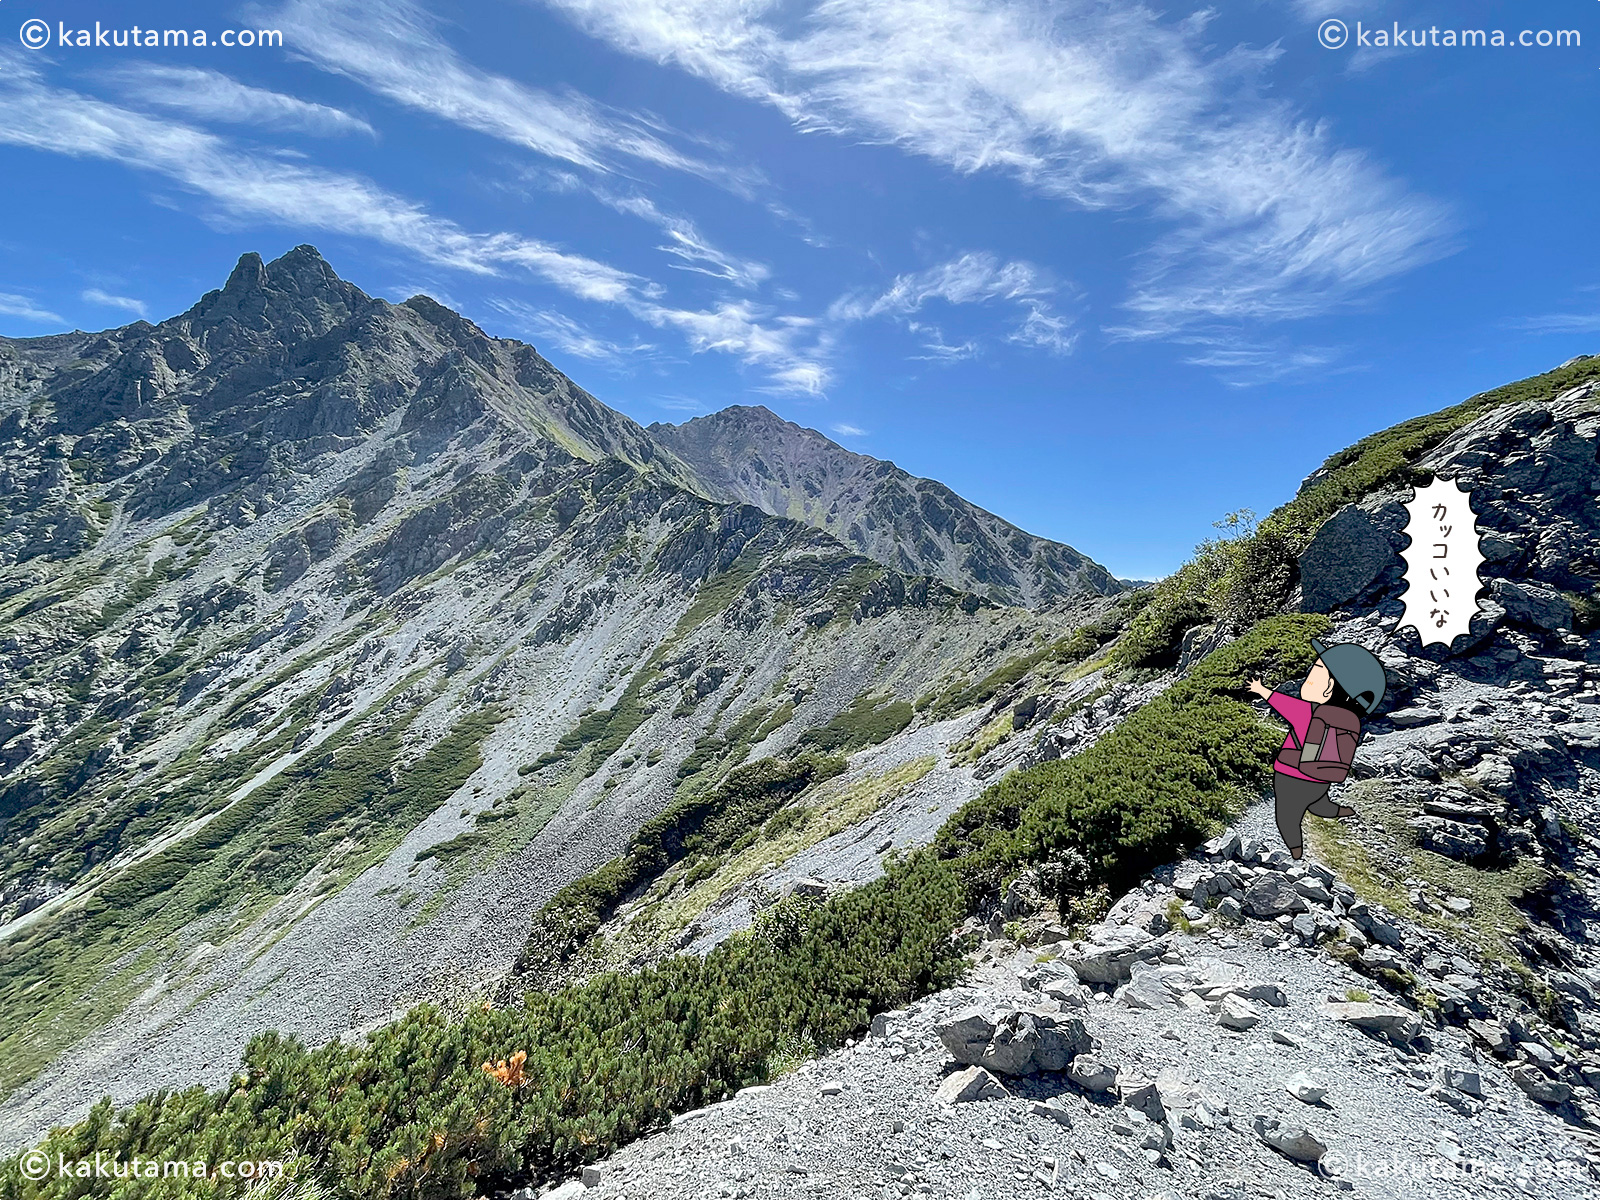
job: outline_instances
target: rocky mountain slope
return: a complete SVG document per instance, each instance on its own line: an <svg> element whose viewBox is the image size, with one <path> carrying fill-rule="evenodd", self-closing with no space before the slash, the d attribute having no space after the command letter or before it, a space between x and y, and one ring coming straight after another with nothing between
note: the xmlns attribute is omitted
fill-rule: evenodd
<svg viewBox="0 0 1600 1200"><path fill-rule="evenodd" d="M1033 536L966 501L937 481L915 477L890 463L848 451L817 432L779 418L764 407L736 406L677 425L652 424L647 431L692 468L707 494L739 502L825 530L859 553L907 573L931 575L954 587L984 595L997 602L1029 607L1090 591L1110 595L1122 589L1109 573L1070 547Z"/></svg>
<svg viewBox="0 0 1600 1200"><path fill-rule="evenodd" d="M0 1142L17 1145L108 1091L118 1098L225 1078L252 1033L275 1028L317 1042L375 1024L422 999L473 995L506 973L544 899L609 858L672 799L705 789L742 761L787 750L818 729L845 751L927 725L911 702L973 685L1018 651L1056 641L1106 606L1093 592L1036 615L861 556L818 529L703 493L697 475L638 426L577 388L528 346L494 338L423 296L397 306L366 296L304 246L269 264L247 254L222 288L167 322L0 344L0 892ZM850 775L853 814L894 789L873 782L894 762ZM977 789L969 773L949 786L952 804Z"/></svg>

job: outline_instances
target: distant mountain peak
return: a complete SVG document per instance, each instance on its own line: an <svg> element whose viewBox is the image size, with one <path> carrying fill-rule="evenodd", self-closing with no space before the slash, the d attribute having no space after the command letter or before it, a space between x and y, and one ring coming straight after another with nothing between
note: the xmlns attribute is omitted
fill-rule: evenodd
<svg viewBox="0 0 1600 1200"><path fill-rule="evenodd" d="M973 591L1001 603L1031 607L1084 593L1113 594L1123 589L1110 573L1071 547L1037 537L964 500L945 485L908 474L893 463L846 449L817 431L786 420L765 407L737 405L677 425L654 423L646 431L696 472L707 495L740 502L826 530L855 551L907 573L931 575L958 589Z"/></svg>

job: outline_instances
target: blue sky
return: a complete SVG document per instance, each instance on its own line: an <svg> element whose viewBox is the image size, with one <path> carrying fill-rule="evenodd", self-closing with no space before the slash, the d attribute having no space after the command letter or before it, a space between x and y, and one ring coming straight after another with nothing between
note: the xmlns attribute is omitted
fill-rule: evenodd
<svg viewBox="0 0 1600 1200"><path fill-rule="evenodd" d="M1239 0L1208 9L1055 0L385 0L246 4L0 2L0 334L26 336L171 316L220 283L239 254L315 243L346 279L391 300L426 291L496 334L527 339L594 394L646 424L753 402L951 487L1032 531L1071 543L1127 578L1171 571L1230 509L1274 507L1329 453L1380 427L1600 348L1600 295L1593 221L1600 12L1593 0L1381 4L1351 0ZM58 34L101 27L282 31L282 47L61 47ZM1359 29L1444 30L1579 31L1581 47L1357 46ZM1334 51L1317 40L1327 18L1343 20L1348 40ZM49 45L24 45L32 20L47 22Z"/></svg>

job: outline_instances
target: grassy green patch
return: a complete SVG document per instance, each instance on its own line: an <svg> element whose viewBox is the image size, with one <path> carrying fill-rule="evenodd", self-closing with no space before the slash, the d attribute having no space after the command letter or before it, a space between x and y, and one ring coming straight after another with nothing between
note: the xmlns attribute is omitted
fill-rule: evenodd
<svg viewBox="0 0 1600 1200"><path fill-rule="evenodd" d="M793 759L764 759L734 771L712 791L678 799L639 829L626 852L590 875L564 888L539 911L533 934L519 961L519 969L536 975L557 968L583 946L630 893L656 879L670 867L691 858L713 855L732 845L748 828L760 826L788 801L814 783L843 771L845 763L835 758L804 756Z"/></svg>
<svg viewBox="0 0 1600 1200"><path fill-rule="evenodd" d="M851 750L884 742L907 728L915 717L912 703L891 698L876 698L863 692L845 709L823 726L809 730L800 738L799 745L831 753Z"/></svg>
<svg viewBox="0 0 1600 1200"><path fill-rule="evenodd" d="M1119 598L1107 616L1080 626L1070 634L1026 654L1011 659L974 683L953 685L942 692L920 697L916 704L918 711L929 710L935 719L942 719L986 703L1000 692L1044 666L1074 666L1091 658L1104 646L1116 638L1146 600L1141 592Z"/></svg>
<svg viewBox="0 0 1600 1200"><path fill-rule="evenodd" d="M821 786L811 793L809 803L782 808L763 825L752 825L734 842L707 849L682 879L684 890L659 904L653 917L658 938L688 926L717 898L753 879L771 862L784 862L802 851L859 823L902 793L936 765L935 756L925 756L845 786L838 782Z"/></svg>
<svg viewBox="0 0 1600 1200"><path fill-rule="evenodd" d="M1524 898L1550 883L1550 873L1530 859L1508 867L1475 865L1439 855L1418 845L1416 831L1406 821L1411 812L1393 795L1386 780L1372 779L1350 784L1343 801L1357 810L1364 825L1374 826L1383 843L1404 853L1406 866L1398 877L1380 869L1354 829L1343 821L1310 817L1306 834L1315 853L1345 878L1363 899L1381 904L1406 918L1467 941L1483 958L1515 969L1523 963L1511 940L1528 926L1520 904ZM1441 895L1466 897L1473 902L1473 912L1463 917L1420 910L1411 903L1405 876L1421 879Z"/></svg>

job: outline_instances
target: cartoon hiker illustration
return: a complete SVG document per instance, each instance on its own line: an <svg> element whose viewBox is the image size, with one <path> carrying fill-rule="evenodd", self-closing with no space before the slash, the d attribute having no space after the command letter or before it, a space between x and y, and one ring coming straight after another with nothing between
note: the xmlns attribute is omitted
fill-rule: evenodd
<svg viewBox="0 0 1600 1200"><path fill-rule="evenodd" d="M1362 733L1362 719L1371 715L1383 698L1386 685L1384 670L1377 658L1362 646L1347 643L1328 646L1313 638L1311 644L1318 657L1301 685L1299 698L1267 689L1259 679L1250 681L1249 690L1266 701L1291 727L1274 763L1275 820L1293 859L1303 855L1303 820L1307 810L1324 817L1349 817L1356 810L1334 804L1327 796L1332 785L1346 778Z"/></svg>

